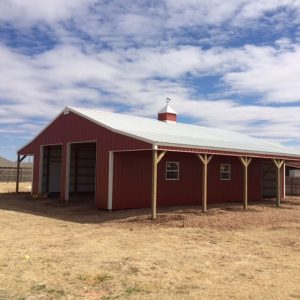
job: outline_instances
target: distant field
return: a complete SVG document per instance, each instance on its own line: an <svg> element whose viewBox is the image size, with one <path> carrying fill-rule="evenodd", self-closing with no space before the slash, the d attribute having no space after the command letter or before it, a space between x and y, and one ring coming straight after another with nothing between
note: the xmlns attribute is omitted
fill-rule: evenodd
<svg viewBox="0 0 300 300"><path fill-rule="evenodd" d="M6 183L0 182L0 193L12 193L16 191L16 183L14 182L4 182ZM19 191L22 192L30 192L31 190L31 182L20 182L19 185Z"/></svg>
<svg viewBox="0 0 300 300"><path fill-rule="evenodd" d="M272 203L266 202L250 206L249 211L243 211L240 206L226 206L211 209L204 216L197 207L159 210L159 219L154 223L149 220L149 210L131 210L111 212L92 209L86 205L72 202L66 206L52 199L31 200L28 195L18 195L0 194L0 299L155 299L300 299L300 198L284 200L282 208L275 208Z"/></svg>

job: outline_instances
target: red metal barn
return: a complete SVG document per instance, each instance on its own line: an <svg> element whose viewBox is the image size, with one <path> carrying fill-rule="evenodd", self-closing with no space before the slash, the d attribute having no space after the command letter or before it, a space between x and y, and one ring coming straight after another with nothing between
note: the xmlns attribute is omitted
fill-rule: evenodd
<svg viewBox="0 0 300 300"><path fill-rule="evenodd" d="M276 197L278 206L284 194L284 169L285 161L300 161L300 152L234 132L191 125L176 122L176 112L167 104L158 114L158 120L87 109L67 107L36 137L18 152L19 163L26 155L34 155L33 185L32 194L59 193L61 201L69 201L70 195L87 192L94 193L95 207L105 209L118 209L152 207L152 213L155 217L156 206L193 205L202 205L203 211L210 203L243 201L245 209L248 201L259 200L265 197Z"/></svg>

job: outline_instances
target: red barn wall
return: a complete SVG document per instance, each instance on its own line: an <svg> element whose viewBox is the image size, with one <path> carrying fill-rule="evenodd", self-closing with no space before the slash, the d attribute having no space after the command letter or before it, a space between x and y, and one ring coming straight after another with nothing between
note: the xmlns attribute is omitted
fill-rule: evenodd
<svg viewBox="0 0 300 300"><path fill-rule="evenodd" d="M241 163L238 157L218 156L215 155L212 159L208 166L208 203L219 203L228 202L243 201L243 192L244 168ZM257 159L253 159L248 168L248 201L261 200L261 160ZM220 164L231 164L231 180L220 180Z"/></svg>
<svg viewBox="0 0 300 300"><path fill-rule="evenodd" d="M165 206L188 205L201 205L202 181L202 166L200 160L193 154L185 153L167 152L166 154L160 162L158 166L158 181L157 200L158 206ZM165 180L166 172L166 161L172 161L179 162L179 180Z"/></svg>
<svg viewBox="0 0 300 300"><path fill-rule="evenodd" d="M185 153L168 152L158 165L157 202L158 206L193 205L201 205L202 195L202 164L195 154ZM113 209L136 208L151 207L151 191L152 155L150 151L145 152L115 153L114 158L113 199ZM208 167L208 204L227 202L243 202L243 167L238 157L218 156L214 156ZM248 170L248 201L261 200L261 159L253 159ZM165 180L165 173L166 161L178 161L180 164L180 177L179 181L169 181ZM220 181L220 164L225 163L231 164L231 181Z"/></svg>
<svg viewBox="0 0 300 300"><path fill-rule="evenodd" d="M74 113L70 112L69 114L62 114L51 124L32 142L19 151L19 154L30 154L34 155L33 186L33 193L38 193L40 146L52 144L63 144L62 151L63 155L62 160L62 171L61 175L64 180L65 177L66 151L67 143L78 142L95 141L97 142L96 177L96 182L95 203L97 208L107 208L108 188L108 175L109 151L113 150L136 149L151 149L152 145L111 131L92 122ZM61 194L64 195L64 185L61 185Z"/></svg>
<svg viewBox="0 0 300 300"><path fill-rule="evenodd" d="M151 202L152 167L152 155L151 151L142 151L138 152L119 152L114 153L114 162L113 185L113 202L112 209L139 208L149 207Z"/></svg>

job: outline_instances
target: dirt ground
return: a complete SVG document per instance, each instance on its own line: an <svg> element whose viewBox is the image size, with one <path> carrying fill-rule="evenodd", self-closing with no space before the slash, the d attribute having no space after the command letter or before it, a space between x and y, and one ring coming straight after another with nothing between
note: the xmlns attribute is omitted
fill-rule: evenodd
<svg viewBox="0 0 300 300"><path fill-rule="evenodd" d="M14 193L16 190L16 183L14 182L0 182L0 193ZM31 182L20 182L19 185L19 191L22 192L30 192L31 190Z"/></svg>
<svg viewBox="0 0 300 300"><path fill-rule="evenodd" d="M32 200L28 194L0 194L0 299L166 299L300 299L300 198L284 200L281 208L276 208L272 202L251 203L248 211L243 211L242 206L232 205L210 208L207 214L202 214L199 207L185 207L159 210L159 219L153 223L149 218L149 210L131 210L110 212L97 210L76 202L65 205L53 199Z"/></svg>

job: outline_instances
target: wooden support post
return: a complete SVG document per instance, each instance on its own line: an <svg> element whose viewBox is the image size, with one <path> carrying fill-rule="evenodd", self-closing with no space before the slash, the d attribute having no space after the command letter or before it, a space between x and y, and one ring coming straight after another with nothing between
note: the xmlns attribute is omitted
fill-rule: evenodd
<svg viewBox="0 0 300 300"><path fill-rule="evenodd" d="M21 157L18 153L17 160L17 166L16 181L16 193L19 193L19 185L20 177L19 179L20 175L20 163L28 156L24 155L21 159Z"/></svg>
<svg viewBox="0 0 300 300"><path fill-rule="evenodd" d="M281 168L284 162L284 160L279 160L273 159L273 161L277 168L277 195L276 204L278 208L280 206L281 196Z"/></svg>
<svg viewBox="0 0 300 300"><path fill-rule="evenodd" d="M66 152L65 173L65 202L68 203L69 201L69 196L70 178L70 173L71 149L71 144L69 143L67 143L66 148Z"/></svg>
<svg viewBox="0 0 300 300"><path fill-rule="evenodd" d="M158 155L157 150L153 150L152 155L152 190L151 209L151 216L152 220L156 219L157 201L157 166L163 157L165 155L166 151L164 151Z"/></svg>
<svg viewBox="0 0 300 300"><path fill-rule="evenodd" d="M241 162L244 167L244 180L243 197L243 205L245 210L247 210L248 206L248 167L251 162L252 158L243 157L239 157L239 158Z"/></svg>
<svg viewBox="0 0 300 300"><path fill-rule="evenodd" d="M16 182L16 193L19 193L19 181L20 165L20 155L18 155L17 160L17 167Z"/></svg>
<svg viewBox="0 0 300 300"><path fill-rule="evenodd" d="M197 154L197 156L203 164L202 173L202 211L205 212L207 211L207 177L208 165L213 156L213 155L208 156L207 154L201 155L202 154Z"/></svg>
<svg viewBox="0 0 300 300"><path fill-rule="evenodd" d="M67 143L62 145L62 150L61 169L61 173L60 192L60 201L67 203L69 202L69 189L70 169L70 152L71 144Z"/></svg>
<svg viewBox="0 0 300 300"><path fill-rule="evenodd" d="M283 199L287 198L286 197L286 166L284 161L283 166Z"/></svg>

